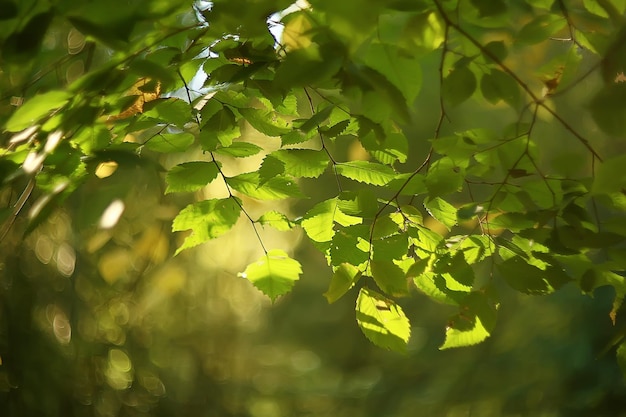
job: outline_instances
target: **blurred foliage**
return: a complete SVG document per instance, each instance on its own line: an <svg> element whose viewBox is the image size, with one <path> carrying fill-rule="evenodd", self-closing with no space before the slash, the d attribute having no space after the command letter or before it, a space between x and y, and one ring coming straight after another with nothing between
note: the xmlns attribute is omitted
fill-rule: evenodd
<svg viewBox="0 0 626 417"><path fill-rule="evenodd" d="M0 416L408 416L416 413L434 416L625 416L626 328L619 310L626 294L624 137L626 2L622 0L374 1L292 1L72 0L0 0Z"/></svg>

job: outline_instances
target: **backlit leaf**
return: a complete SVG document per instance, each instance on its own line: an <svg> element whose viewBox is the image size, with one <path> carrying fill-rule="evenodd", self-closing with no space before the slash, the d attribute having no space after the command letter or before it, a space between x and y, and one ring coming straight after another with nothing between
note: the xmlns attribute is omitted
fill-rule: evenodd
<svg viewBox="0 0 626 417"><path fill-rule="evenodd" d="M268 253L255 262L251 263L240 276L250 281L256 287L273 301L279 296L289 292L302 273L302 269L299 262L291 258L282 250L275 249L268 252Z"/></svg>
<svg viewBox="0 0 626 417"><path fill-rule="evenodd" d="M167 187L165 193L177 192L188 192L195 191L204 187L216 178L218 174L218 166L213 162L195 161L182 163L170 169L166 176Z"/></svg>
<svg viewBox="0 0 626 417"><path fill-rule="evenodd" d="M272 178L261 184L258 172L248 172L232 177L228 177L226 180L229 186L238 191L250 197L261 200L272 200L283 199L291 197L304 197L295 181L287 178L278 176Z"/></svg>
<svg viewBox="0 0 626 417"><path fill-rule="evenodd" d="M223 235L233 227L237 221L241 212L241 203L234 197L229 198L205 200L191 204L181 210L174 220L172 226L172 231L183 231L191 229L192 233L186 237L182 245L177 249L176 254L182 251Z"/></svg>
<svg viewBox="0 0 626 417"><path fill-rule="evenodd" d="M330 285L327 291L323 294L329 303L333 303L343 296L358 280L361 275L360 271L354 266L346 263L341 263L335 270L331 279Z"/></svg>
<svg viewBox="0 0 626 417"><path fill-rule="evenodd" d="M363 333L371 342L380 347L400 352L405 352L410 335L410 323L400 306L391 300L374 291L364 287L360 291L357 299L356 308L356 312L357 322Z"/></svg>
<svg viewBox="0 0 626 417"><path fill-rule="evenodd" d="M426 208L430 215L446 226L449 229L457 224L457 212L456 208L446 201L438 197L433 198L435 199L427 199L424 203L425 208Z"/></svg>
<svg viewBox="0 0 626 417"><path fill-rule="evenodd" d="M10 132L18 132L40 121L41 118L47 115L51 112L61 107L67 103L72 96L66 91L50 91L45 93L37 95L31 99L27 101L14 112L6 123L4 129Z"/></svg>
<svg viewBox="0 0 626 417"><path fill-rule="evenodd" d="M356 181L376 185L383 186L387 184L395 178L395 173L393 169L388 166L368 161L353 161L351 162L340 163L335 165L338 174Z"/></svg>

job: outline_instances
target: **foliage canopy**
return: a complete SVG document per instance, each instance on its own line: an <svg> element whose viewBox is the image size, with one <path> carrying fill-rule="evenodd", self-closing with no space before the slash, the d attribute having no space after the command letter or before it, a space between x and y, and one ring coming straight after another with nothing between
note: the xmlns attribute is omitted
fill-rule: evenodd
<svg viewBox="0 0 626 417"><path fill-rule="evenodd" d="M73 227L85 236L113 230L123 216L130 189L109 181L112 177L130 183L139 170L163 182L162 197L179 209L161 217L181 239L173 256L229 233L238 222L245 222L263 253L240 274L273 300L289 292L302 273L301 265L286 248L268 248L261 229L302 230L329 264L327 300L333 304L349 291L357 291L356 320L365 336L376 345L402 352L410 337L410 321L397 301L417 290L436 301L459 308L448 324L442 349L478 344L495 328L503 284L525 294L550 294L569 284L590 295L600 286L613 286L616 297L609 315L614 322L625 295L626 179L624 146L626 106L626 2L620 0L428 1L311 0L295 6L284 0L195 2L163 0L0 2L0 84L2 239L11 244L43 224L56 209L79 194L85 201ZM617 349L623 364L626 344Z"/></svg>

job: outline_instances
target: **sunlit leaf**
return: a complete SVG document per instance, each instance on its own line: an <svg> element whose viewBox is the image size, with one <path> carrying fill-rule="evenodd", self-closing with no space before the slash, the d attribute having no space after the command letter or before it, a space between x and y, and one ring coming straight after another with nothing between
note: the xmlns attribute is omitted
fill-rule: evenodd
<svg viewBox="0 0 626 417"><path fill-rule="evenodd" d="M188 192L195 191L204 187L216 178L218 174L218 166L213 162L195 161L182 163L170 169L166 176L167 187L165 193L177 192Z"/></svg>
<svg viewBox="0 0 626 417"><path fill-rule="evenodd" d="M446 226L449 229L457 224L457 212L456 208L446 201L438 197L434 197L436 198L426 200L424 203L425 208L426 208L430 215Z"/></svg>
<svg viewBox="0 0 626 417"><path fill-rule="evenodd" d="M477 344L489 337L495 325L496 317L496 312L483 293L473 292L466 297L461 304L460 313L451 319L446 330L446 337L441 349L469 346Z"/></svg>
<svg viewBox="0 0 626 417"><path fill-rule="evenodd" d="M260 152L262 148L252 143L244 142L233 142L230 146L217 148L213 152L216 154L225 155L238 158L242 157L246 157L254 155Z"/></svg>
<svg viewBox="0 0 626 417"><path fill-rule="evenodd" d="M354 161L350 162L340 163L335 165L338 174L351 179L364 183L382 186L386 185L395 178L395 172L388 166L367 161Z"/></svg>
<svg viewBox="0 0 626 417"><path fill-rule="evenodd" d="M283 199L291 197L304 197L295 181L287 178L278 176L272 178L261 184L258 172L248 172L232 177L228 177L226 180L229 186L238 191L250 197L261 200L272 200Z"/></svg>
<svg viewBox="0 0 626 417"><path fill-rule="evenodd" d="M406 351L406 347L410 336L410 323L400 306L391 300L374 291L364 287L360 291L357 299L356 308L356 312L357 322L363 333L371 342L378 346L400 352Z"/></svg>
<svg viewBox="0 0 626 417"><path fill-rule="evenodd" d="M405 274L400 267L390 260L371 260L370 265L372 275L377 285L383 292L392 296L402 296L408 294L408 282Z"/></svg>
<svg viewBox="0 0 626 417"><path fill-rule="evenodd" d="M260 132L268 136L279 136L289 132L291 130L285 121L279 118L278 118L269 111L265 110L250 108L240 108L239 111L250 124L253 127Z"/></svg>
<svg viewBox="0 0 626 417"><path fill-rule="evenodd" d="M302 269L299 262L291 258L282 250L275 249L269 251L267 254L255 262L251 263L240 276L248 280L273 301L279 296L289 292L302 273Z"/></svg>
<svg viewBox="0 0 626 417"><path fill-rule="evenodd" d="M361 275L360 271L355 266L345 263L341 263L335 270L331 279L330 285L327 291L323 294L329 303L333 303L343 296L357 282Z"/></svg>
<svg viewBox="0 0 626 417"><path fill-rule="evenodd" d="M325 152L308 149L283 149L271 153L270 156L282 162L284 167L284 173L295 177L316 178L320 176L326 169L329 163L328 155Z"/></svg>
<svg viewBox="0 0 626 417"><path fill-rule="evenodd" d="M282 231L286 231L292 229L294 225L287 217L287 216L279 212L273 210L265 213L256 221L263 225L272 227L277 230Z"/></svg>
<svg viewBox="0 0 626 417"><path fill-rule="evenodd" d="M191 229L192 233L186 237L182 245L177 249L176 254L182 251L223 235L233 227L237 221L241 212L241 203L234 197L223 199L214 199L197 202L189 205L179 212L174 220L172 226L172 231L183 231Z"/></svg>
<svg viewBox="0 0 626 417"><path fill-rule="evenodd" d="M59 108L66 104L71 97L70 93L63 91L49 91L38 95L27 101L14 112L6 123L4 129L10 132L18 132L40 121L41 118L47 115L54 110Z"/></svg>
<svg viewBox="0 0 626 417"><path fill-rule="evenodd" d="M165 153L169 153L184 152L194 143L195 139L191 133L185 132L179 133L161 133L152 137L143 144L148 149L156 152Z"/></svg>

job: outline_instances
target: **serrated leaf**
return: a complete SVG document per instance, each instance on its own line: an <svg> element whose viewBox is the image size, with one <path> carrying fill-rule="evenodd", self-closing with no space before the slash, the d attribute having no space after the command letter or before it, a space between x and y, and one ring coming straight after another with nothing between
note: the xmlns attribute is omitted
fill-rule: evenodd
<svg viewBox="0 0 626 417"><path fill-rule="evenodd" d="M446 201L438 197L433 198L425 200L424 205L429 214L444 225L450 230L454 226L457 224L457 212L456 208Z"/></svg>
<svg viewBox="0 0 626 417"><path fill-rule="evenodd" d="M361 271L353 265L345 263L341 263L334 271L328 290L323 294L329 304L333 303L343 296L359 279L361 275Z"/></svg>
<svg viewBox="0 0 626 417"><path fill-rule="evenodd" d="M385 237L381 239L372 239L373 255L372 260L383 261L400 260L407 256L408 248L408 237L407 233L397 233L398 229L397 224L394 230L394 234ZM379 231L375 230L373 231L376 233Z"/></svg>
<svg viewBox="0 0 626 417"><path fill-rule="evenodd" d="M275 157L270 155L266 155L258 171L259 175L259 184L262 185L272 178L284 174L285 168L284 163Z"/></svg>
<svg viewBox="0 0 626 417"><path fill-rule="evenodd" d="M272 111L252 108L240 108L238 110L241 114L252 127L258 131L268 136L274 137L283 135L291 131L291 128L289 128L286 121L276 116Z"/></svg>
<svg viewBox="0 0 626 417"><path fill-rule="evenodd" d="M179 133L162 133L154 136L145 142L144 145L149 150L162 153L169 153L184 152L188 150L195 140L193 134L186 132L181 132Z"/></svg>
<svg viewBox="0 0 626 417"><path fill-rule="evenodd" d="M313 137L315 133L313 130L309 132L304 133L299 130L295 129L285 134L281 135L281 146L284 147L290 145L294 145L302 143L307 141Z"/></svg>
<svg viewBox="0 0 626 417"><path fill-rule="evenodd" d="M465 298L469 290L453 290L448 287L445 278L428 270L421 273L414 274L413 282L420 291L433 300L441 303L453 305L459 305L463 298ZM426 266L420 264L427 262L427 258L415 262L417 266L424 267ZM412 270L410 268L408 274L409 275L413 274Z"/></svg>
<svg viewBox="0 0 626 417"><path fill-rule="evenodd" d="M273 210L265 213L256 221L264 226L268 226L272 227L277 230L282 231L287 231L293 229L294 225L287 217L287 216L279 212Z"/></svg>
<svg viewBox="0 0 626 417"><path fill-rule="evenodd" d="M291 258L282 250L275 249L269 251L267 254L248 266L240 276L250 281L253 285L270 298L274 302L278 296L283 295L289 292L302 273L302 269L299 262Z"/></svg>
<svg viewBox="0 0 626 417"><path fill-rule="evenodd" d="M491 332L495 326L496 318L496 311L490 304L485 294L480 292L471 292L463 301L461 305L460 312L457 316L453 317L446 329L446 337L444 342L440 349L442 350L450 348L470 346L480 343L490 336Z"/></svg>
<svg viewBox="0 0 626 417"><path fill-rule="evenodd" d="M441 93L444 100L447 104L453 107L458 105L470 98L476 89L477 83L474 73L466 66L461 66L453 69L444 79Z"/></svg>
<svg viewBox="0 0 626 417"><path fill-rule="evenodd" d="M295 177L316 178L320 176L326 169L329 163L328 155L324 152L310 149L282 149L269 154L283 163L285 174Z"/></svg>
<svg viewBox="0 0 626 417"><path fill-rule="evenodd" d="M408 142L404 134L400 133L391 133L385 136L384 140L380 140L373 134L371 133L364 136L360 136L359 140L365 149L371 153L371 155L383 164L391 165L397 161L401 163L406 162L408 155Z"/></svg>
<svg viewBox="0 0 626 417"><path fill-rule="evenodd" d="M545 272L533 265L529 264L527 260L518 256L514 256L496 265L500 274L509 285L514 289L523 293L530 294L548 294L554 292L554 288L550 284L545 278Z"/></svg>
<svg viewBox="0 0 626 417"><path fill-rule="evenodd" d="M407 102L410 103L417 97L421 87L422 73L420 61L411 57L404 51L391 44L378 44L374 43L369 45L363 55L366 64L381 74L399 90L404 96Z"/></svg>
<svg viewBox="0 0 626 417"><path fill-rule="evenodd" d="M165 193L180 192L191 192L201 189L216 178L218 174L218 167L215 162L194 161L182 163L170 169L166 176L167 187Z"/></svg>
<svg viewBox="0 0 626 417"><path fill-rule="evenodd" d="M309 238L316 242L327 242L331 240L334 234L334 223L337 210L337 201L335 197L317 204L306 213L301 223L301 225Z"/></svg>
<svg viewBox="0 0 626 417"><path fill-rule="evenodd" d="M370 265L371 273L374 280L380 289L385 293L392 296L403 296L408 294L408 285L405 273L401 268L390 260L371 260Z"/></svg>
<svg viewBox="0 0 626 417"><path fill-rule="evenodd" d="M472 318L459 318L458 321L467 320L467 323L463 324L464 328L460 329L450 326L446 328L446 335L444 343L440 348L441 350L458 347L463 347L475 345L487 339L490 335L479 317L476 316Z"/></svg>
<svg viewBox="0 0 626 417"><path fill-rule="evenodd" d="M233 142L230 146L217 148L212 152L216 154L225 155L237 158L244 157L248 157L254 155L258 153L263 149L257 145L251 143L245 142Z"/></svg>
<svg viewBox="0 0 626 417"><path fill-rule="evenodd" d="M376 292L365 287L360 290L357 300L356 307L356 314L357 322L362 332L371 342L380 347L400 352L405 352L410 336L410 323L400 306L393 301Z"/></svg>
<svg viewBox="0 0 626 417"><path fill-rule="evenodd" d="M321 110L312 115L312 116L299 126L299 129L304 132L308 132L316 128L325 121L327 120L335 106L330 105L325 107Z"/></svg>
<svg viewBox="0 0 626 417"><path fill-rule="evenodd" d="M344 191L339 195L338 206L342 212L348 215L366 218L370 218L375 216L378 210L378 204L375 193L368 189L363 189L358 191Z"/></svg>
<svg viewBox="0 0 626 417"><path fill-rule="evenodd" d="M339 229L333 236L331 240L329 249L330 265L338 265L345 263L357 266L365 265L369 258L369 252L370 246L367 240L369 236L369 227L362 225L355 225L355 226Z"/></svg>
<svg viewBox="0 0 626 417"><path fill-rule="evenodd" d="M167 98L165 99L156 99L145 104L142 119L147 117L155 119L161 122L176 125L182 129L187 122L191 121L191 108L190 104L180 99L174 98Z"/></svg>
<svg viewBox="0 0 626 417"><path fill-rule="evenodd" d="M436 197L458 192L462 187L464 178L461 169L453 163L453 162L450 158L444 157L434 162L429 169L425 180L425 184L428 190L429 195L431 199Z"/></svg>
<svg viewBox="0 0 626 417"><path fill-rule="evenodd" d="M356 181L369 184L383 186L392 181L395 177L395 173L393 169L388 166L368 161L350 161L352 162L339 163L335 165L336 170L338 174Z"/></svg>
<svg viewBox="0 0 626 417"><path fill-rule="evenodd" d="M487 73L482 76L480 86L484 98L492 104L497 104L501 99L512 107L516 108L518 106L520 99L520 92L519 87L515 80L507 74L502 71L493 68L490 73Z"/></svg>
<svg viewBox="0 0 626 417"><path fill-rule="evenodd" d="M231 109L227 107L224 107L212 116L202 127L199 137L199 141L204 151L212 151L216 149L218 144L225 147L230 146L233 142L234 139L240 136L240 130L235 115Z"/></svg>
<svg viewBox="0 0 626 417"><path fill-rule="evenodd" d="M18 132L39 122L42 117L48 114L52 111L61 107L67 103L71 97L70 93L66 91L50 91L45 93L37 95L27 101L14 112L6 123L4 129L10 132Z"/></svg>
<svg viewBox="0 0 626 417"><path fill-rule="evenodd" d="M183 250L196 246L207 241L218 237L226 233L234 226L238 219L241 212L240 202L234 197L223 199L214 199L197 202L189 205L179 212L174 220L172 226L172 231L183 231L191 229L193 233L186 237L182 245L177 249L175 254L179 253Z"/></svg>
<svg viewBox="0 0 626 417"><path fill-rule="evenodd" d="M300 189L294 180L279 176L274 177L262 183L260 181L260 176L258 172L250 172L231 177L226 178L228 185L235 190L252 198L263 200L272 200L283 199L293 197L304 197Z"/></svg>

